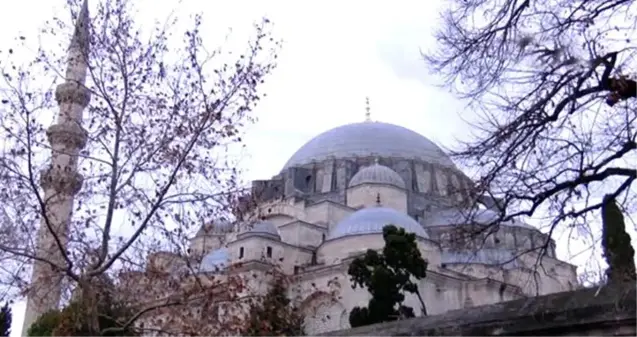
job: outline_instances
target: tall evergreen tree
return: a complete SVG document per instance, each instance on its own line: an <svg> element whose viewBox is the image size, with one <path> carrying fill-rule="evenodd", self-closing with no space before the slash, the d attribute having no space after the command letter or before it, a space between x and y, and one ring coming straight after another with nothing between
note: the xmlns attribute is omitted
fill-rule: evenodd
<svg viewBox="0 0 637 337"><path fill-rule="evenodd" d="M370 292L372 296L367 307L356 307L351 311L349 319L352 327L362 326L377 323L397 320L403 318L415 317L413 309L402 304L405 298L404 293L408 292L417 295L421 304L421 311L423 316L427 314L425 304L413 279L420 280L426 276L427 263L422 257L416 243L415 233L406 233L404 229L391 225L383 227L383 235L385 246L381 254L373 250L368 250L365 255L354 260L349 268L348 273L351 277L352 287L364 287Z"/></svg>
<svg viewBox="0 0 637 337"><path fill-rule="evenodd" d="M244 335L251 336L299 336L304 335L303 322L303 318L298 309L291 305L291 301L287 296L287 281L282 277L276 276L271 285L270 289L263 299L251 307L247 326Z"/></svg>
<svg viewBox="0 0 637 337"><path fill-rule="evenodd" d="M8 302L6 302L2 308L0 310L0 336L9 336L11 332L12 317L12 313L11 308Z"/></svg>
<svg viewBox="0 0 637 337"><path fill-rule="evenodd" d="M637 278L634 260L635 251L631 244L631 238L626 232L624 218L614 199L608 195L604 197L604 203L602 207L603 232L602 235L602 246L605 258L608 264L607 275L607 279L609 283L620 283L631 282L634 284Z"/></svg>

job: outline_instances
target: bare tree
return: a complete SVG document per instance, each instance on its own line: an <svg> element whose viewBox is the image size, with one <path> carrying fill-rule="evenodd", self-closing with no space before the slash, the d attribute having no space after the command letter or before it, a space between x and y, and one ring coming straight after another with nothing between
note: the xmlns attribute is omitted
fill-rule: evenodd
<svg viewBox="0 0 637 337"><path fill-rule="evenodd" d="M86 33L58 18L48 22L39 41L44 41L32 61L25 62L24 57L28 52L26 37L18 37L17 45L3 50L7 59L0 60L2 74L0 116L1 139L4 145L0 153L0 198L2 225L0 241L1 275L6 296L15 296L21 293L43 294L50 290L29 288L28 265L41 264L64 276L64 284L49 284L52 290L63 286L68 299L72 290L94 304L99 280L106 276L113 279L118 290L128 290L129 300L143 285L162 284L161 294L135 297L140 300L130 302L136 311L122 323L122 328L133 326L138 317L154 317L153 311L194 301L203 307L220 286L228 291L229 277L220 283L207 277L204 283L197 274L197 263L188 254L189 239L202 224L219 219L231 220L237 194L242 192L238 170L229 149L241 141L243 127L254 120L251 113L261 97L258 90L266 77L274 68L279 42L271 37L267 18L257 24L244 52L206 48L201 32L202 16L197 14L187 32L179 33L172 16L152 30L140 30L130 0L105 0L95 4L95 13L86 23ZM51 118L61 105L74 103L60 97L54 86L64 81L88 91L90 100L78 133L86 132L86 145L77 155L49 144ZM49 160L51 152L75 161L83 179L73 205L68 231L61 233L52 219L57 196L47 197L40 185L47 168L54 169ZM147 270L146 262L161 251L182 260L179 278L193 280L186 286L174 280L174 273L154 273ZM55 254L38 253L37 230L51 239ZM86 83L66 73L80 58L85 64ZM83 52L67 62L66 42L72 32L77 49ZM88 320L92 334L101 334L96 312L90 307ZM80 0L68 0L74 21L88 12L79 13ZM137 287L125 287L131 278L140 281ZM62 41L62 48L49 48L52 41ZM73 115L78 106L70 106Z"/></svg>
<svg viewBox="0 0 637 337"><path fill-rule="evenodd" d="M636 98L635 45L633 39L637 20L634 1L567 0L532 1L526 0L459 0L450 2L443 14L443 23L437 34L438 48L424 55L431 68L445 76L446 84L461 97L468 100L478 113L478 118L472 118L476 133L475 138L466 142L454 153L461 161L477 169L476 193L499 199L500 221L506 221L519 216L547 215L549 235L559 228L574 231L583 229L592 221L598 221L604 195L608 194L620 204L628 215L635 210L635 192L633 186L637 173L634 163L637 146L635 140ZM599 239L599 231L594 231L595 240Z"/></svg>

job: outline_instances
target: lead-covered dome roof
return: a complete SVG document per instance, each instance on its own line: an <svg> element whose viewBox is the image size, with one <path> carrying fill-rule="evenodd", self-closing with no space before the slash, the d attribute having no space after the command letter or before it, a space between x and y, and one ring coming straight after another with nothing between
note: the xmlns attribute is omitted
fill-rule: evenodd
<svg viewBox="0 0 637 337"><path fill-rule="evenodd" d="M351 179L349 183L349 187L353 187L359 185L367 183L378 184L385 184L397 187L403 189L405 188L405 182L397 172L386 166L375 163L373 165L361 168Z"/></svg>
<svg viewBox="0 0 637 337"><path fill-rule="evenodd" d="M318 135L305 144L288 160L283 169L331 159L344 159L374 156L384 158L395 158L416 160L451 167L455 167L450 158L435 144L425 137L413 131L403 127L391 124L378 122L364 122L344 125L334 128Z"/></svg>
<svg viewBox="0 0 637 337"><path fill-rule="evenodd" d="M480 264L498 266L502 267L504 269L510 269L519 268L520 266L516 253L510 250L500 249L490 249L482 248L475 251L454 251L446 250L441 253L441 264Z"/></svg>
<svg viewBox="0 0 637 337"><path fill-rule="evenodd" d="M471 223L481 225L489 225L497 223L499 216L498 212L488 209L475 209L473 210L451 209L438 211L425 218L425 222L424 223L426 227L452 226L457 225L462 225ZM500 225L505 226L517 227L534 230L538 230L534 227L519 220L508 220L510 221L501 222Z"/></svg>
<svg viewBox="0 0 637 337"><path fill-rule="evenodd" d="M369 234L382 234L384 226L391 225L405 229L406 232L413 233L422 238L428 238L428 234L420 224L408 215L390 208L380 207L372 207L359 210L344 219L335 226L328 234L327 240L331 240L351 236Z"/></svg>
<svg viewBox="0 0 637 337"><path fill-rule="evenodd" d="M219 248L221 249L214 250L205 255L202 260L200 264L200 272L208 273L211 272L216 272L225 269L229 264L230 260L230 256L229 252L227 248Z"/></svg>

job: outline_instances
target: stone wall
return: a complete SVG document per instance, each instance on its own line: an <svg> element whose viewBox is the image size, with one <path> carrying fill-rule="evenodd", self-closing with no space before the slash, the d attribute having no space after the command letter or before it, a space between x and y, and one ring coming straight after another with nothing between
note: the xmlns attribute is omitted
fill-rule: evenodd
<svg viewBox="0 0 637 337"><path fill-rule="evenodd" d="M637 332L636 325L636 296L635 285L630 286L609 286L583 289L471 308L451 311L444 314L395 322L384 323L351 329L331 332L324 336L354 336L363 335L386 336L417 336L436 335L449 336L453 335L470 336L523 335L551 335L555 336L596 335L635 336Z"/></svg>

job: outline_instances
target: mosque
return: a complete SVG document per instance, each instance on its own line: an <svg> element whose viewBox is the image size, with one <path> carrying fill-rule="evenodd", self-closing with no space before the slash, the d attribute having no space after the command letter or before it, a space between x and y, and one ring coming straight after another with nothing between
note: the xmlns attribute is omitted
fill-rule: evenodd
<svg viewBox="0 0 637 337"><path fill-rule="evenodd" d="M269 179L252 182L251 196L237 207L237 213L245 215L235 222L215 221L202 227L192 239L190 250L192 257L198 257L197 274L227 275L234 273L264 274L276 264L283 273L294 276L290 297L297 298L305 319L305 332L310 335L349 327L349 313L354 306L366 306L370 296L366 289L352 289L347 271L349 263L369 249L383 249L382 228L390 223L416 235L420 251L428 263L427 277L419 281L419 291L431 316L451 310L570 290L576 285L576 267L555 258L555 242L534 227L517 220L501 223L487 231L471 230L497 221L496 200L473 195L470 188L472 182L436 144L419 134L401 126L371 121L340 126L320 134L299 148L276 175ZM46 131L52 145L51 167L43 173L42 186L47 200L55 196L58 204L50 208L52 225L58 237L64 237L69 229L72 204L83 183L75 159L86 143L87 135L82 128L82 112L90 102L90 92L84 85L88 70L88 4L84 0L69 51L69 61L65 82L57 87L56 95L60 108L59 120ZM62 288L47 286L60 283L63 276L45 263L35 260L32 275L33 290L29 292L23 333L39 315L59 306ZM37 253L63 265L63 257L47 225L39 227ZM148 267L170 272L182 267L170 253L156 253L149 256ZM406 305L419 309L419 301L415 296L406 298ZM149 297L140 290L139 296ZM134 284L144 287L144 282Z"/></svg>
<svg viewBox="0 0 637 337"><path fill-rule="evenodd" d="M419 248L428 265L427 277L419 282L419 289L430 316L451 310L570 290L576 285L576 267L556 258L554 241L534 227L519 221L503 223L479 234L469 229L494 223L497 218L494 200L473 197L469 192L470 180L437 145L422 135L401 126L369 121L340 126L320 134L299 148L272 179L252 181L252 205L242 208L248 215L244 225L220 221L203 226L191 241L191 252L202 257L199 273L215 273L239 262L248 270L266 270L268 265L278 264L284 273L296 276L293 290L305 317L306 334L315 334L349 327L349 311L356 306L366 306L370 295L365 289L352 289L347 272L349 263L368 249L383 249L382 227L392 224L416 234ZM406 304L419 311L419 300L414 296L406 298ZM549 247L541 258L537 247Z"/></svg>

